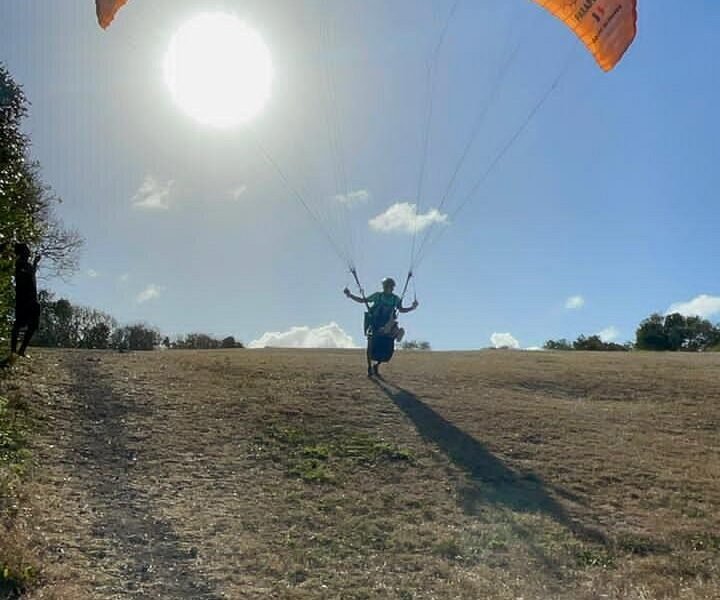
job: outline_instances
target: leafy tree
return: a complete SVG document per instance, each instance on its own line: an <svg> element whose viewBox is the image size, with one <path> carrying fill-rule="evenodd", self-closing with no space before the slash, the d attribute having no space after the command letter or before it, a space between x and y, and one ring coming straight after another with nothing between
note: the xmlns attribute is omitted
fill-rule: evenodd
<svg viewBox="0 0 720 600"><path fill-rule="evenodd" d="M660 351L669 350L670 346L664 324L665 320L663 316L656 313L642 321L636 332L636 345L638 349Z"/></svg>
<svg viewBox="0 0 720 600"><path fill-rule="evenodd" d="M630 346L610 342L606 342L601 339L599 335L593 335L588 337L581 335L573 344L573 349L580 351L626 351L630 350Z"/></svg>
<svg viewBox="0 0 720 600"><path fill-rule="evenodd" d="M664 316L655 313L642 322L636 332L636 344L639 349L655 351L702 351L707 350L720 344L720 329L708 321L697 316L687 317L678 313L674 313Z"/></svg>
<svg viewBox="0 0 720 600"><path fill-rule="evenodd" d="M184 347L187 349L202 350L216 349L220 347L220 342L207 334L199 333L191 333L186 336Z"/></svg>
<svg viewBox="0 0 720 600"><path fill-rule="evenodd" d="M0 63L0 339L6 338L12 321L14 294L12 278L14 261L13 244L19 241L27 243L45 259L41 264L44 272L51 275L69 276L77 266L82 239L78 232L66 229L53 211L59 199L52 194L48 186L43 183L39 165L30 159L30 139L21 131L22 122L28 113L28 103L21 89L12 78L4 65Z"/></svg>
<svg viewBox="0 0 720 600"><path fill-rule="evenodd" d="M550 340L546 341L543 347L547 350L568 351L573 350L573 344L566 339L563 338L559 340Z"/></svg>
<svg viewBox="0 0 720 600"><path fill-rule="evenodd" d="M221 343L221 347L224 349L233 349L237 347L236 339L232 336L227 336L229 337L224 338Z"/></svg>
<svg viewBox="0 0 720 600"><path fill-rule="evenodd" d="M81 347L91 349L108 349L110 344L111 327L106 323L97 323L88 329L81 343Z"/></svg>
<svg viewBox="0 0 720 600"><path fill-rule="evenodd" d="M27 112L27 101L21 89L14 81L4 66L0 63L0 337L7 337L11 324L14 295L12 287L13 263L12 242L20 236L27 239L34 237L36 233L32 225L33 211L25 206L21 186L25 168L26 155L29 147L29 139L21 132L21 123Z"/></svg>
<svg viewBox="0 0 720 600"><path fill-rule="evenodd" d="M160 339L160 333L155 329L143 323L132 324L115 330L112 334L111 339L111 347L118 350L125 351L148 351L152 350L159 345Z"/></svg>
<svg viewBox="0 0 720 600"><path fill-rule="evenodd" d="M39 295L41 307L41 314L40 327L34 341L34 345L53 347L97 349L107 349L110 345L110 337L113 330L117 327L117 323L113 317L105 313L91 308L74 306L66 299L54 300L54 296L43 289Z"/></svg>
<svg viewBox="0 0 720 600"><path fill-rule="evenodd" d="M221 340L208 334L200 333L192 333L182 337L178 337L172 347L178 349L201 350L209 350L225 348L244 348L243 344L236 341L233 336L228 336Z"/></svg>
<svg viewBox="0 0 720 600"><path fill-rule="evenodd" d="M696 316L692 316L686 318L685 327L685 334L682 349L688 351L703 351L716 346L720 343L720 329L709 321Z"/></svg>
<svg viewBox="0 0 720 600"><path fill-rule="evenodd" d="M567 351L628 351L632 349L632 344L619 344L611 342L606 342L601 339L599 335L593 335L589 336L581 335L572 343L566 339L554 340L548 340L544 345L544 349L548 350Z"/></svg>

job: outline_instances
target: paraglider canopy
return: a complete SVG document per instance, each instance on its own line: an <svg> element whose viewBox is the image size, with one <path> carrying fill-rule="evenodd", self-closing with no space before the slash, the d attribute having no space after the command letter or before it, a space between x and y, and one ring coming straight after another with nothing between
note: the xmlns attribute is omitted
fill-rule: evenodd
<svg viewBox="0 0 720 600"><path fill-rule="evenodd" d="M101 27L105 30L111 24L115 16L122 6L125 5L128 0L96 0L96 9L98 21Z"/></svg>
<svg viewBox="0 0 720 600"><path fill-rule="evenodd" d="M634 40L637 30L637 0L535 0L536 3L542 6L572 29L587 47L603 70L609 71L617 65Z"/></svg>

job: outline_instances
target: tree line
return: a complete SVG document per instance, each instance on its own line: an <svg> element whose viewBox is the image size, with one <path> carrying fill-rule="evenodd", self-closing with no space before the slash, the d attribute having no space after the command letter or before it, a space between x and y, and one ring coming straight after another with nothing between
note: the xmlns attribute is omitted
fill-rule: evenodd
<svg viewBox="0 0 720 600"><path fill-rule="evenodd" d="M548 350L574 351L627 351L635 349L649 351L675 351L696 352L720 350L720 326L698 316L686 316L679 313L664 315L655 313L641 322L636 330L635 341L622 344L603 341L598 335L586 336L582 335L572 342L565 339L548 340L543 347Z"/></svg>
<svg viewBox="0 0 720 600"><path fill-rule="evenodd" d="M203 350L227 348L242 348L243 344L237 341L232 336L218 338L202 333L192 333L172 340L167 336L163 337L158 329L145 323L137 323L120 326L114 317L102 311L88 307L73 305L69 300L61 298L56 300L52 293L42 290L39 295L41 310L40 326L33 343L36 346L55 348L96 349L112 349L120 351L153 350L157 348Z"/></svg>

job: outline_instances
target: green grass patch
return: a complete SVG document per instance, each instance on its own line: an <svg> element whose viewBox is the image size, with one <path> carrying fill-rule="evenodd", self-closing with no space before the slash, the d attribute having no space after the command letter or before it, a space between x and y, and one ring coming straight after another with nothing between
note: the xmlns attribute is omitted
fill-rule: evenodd
<svg viewBox="0 0 720 600"><path fill-rule="evenodd" d="M0 396L0 511L4 512L7 507L5 504L13 494L14 488L21 476L25 473L30 461L30 453L27 447L27 422L26 406L17 400Z"/></svg>
<svg viewBox="0 0 720 600"><path fill-rule="evenodd" d="M18 504L17 495L19 485L30 464L30 453L27 447L27 405L18 397L10 397L0 396L0 597L16 598L35 581L37 572L31 553L27 549L27 541L16 535L12 528L16 517Z"/></svg>
<svg viewBox="0 0 720 600"><path fill-rule="evenodd" d="M367 433L348 432L344 430L324 431L316 431L310 428L288 427L273 425L255 439L255 446L263 449L258 455L268 457L274 462L285 464L289 474L312 483L331 483L337 480L339 473L351 467L375 467L397 463L407 463L413 460L412 451Z"/></svg>
<svg viewBox="0 0 720 600"><path fill-rule="evenodd" d="M579 568L598 568L609 569L615 567L615 558L605 547L590 546L586 546L579 549L575 555L576 563Z"/></svg>

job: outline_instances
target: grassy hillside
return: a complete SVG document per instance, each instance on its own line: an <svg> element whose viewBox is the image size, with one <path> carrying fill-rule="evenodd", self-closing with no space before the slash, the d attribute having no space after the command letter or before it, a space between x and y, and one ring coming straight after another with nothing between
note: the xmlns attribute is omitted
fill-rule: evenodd
<svg viewBox="0 0 720 600"><path fill-rule="evenodd" d="M37 421L34 519L42 535L45 586L36 597L130 598L445 599L720 598L720 356L488 352L473 353L399 353L382 382L365 378L362 353L350 351L243 351L134 353L46 352L38 358L32 408Z"/></svg>

